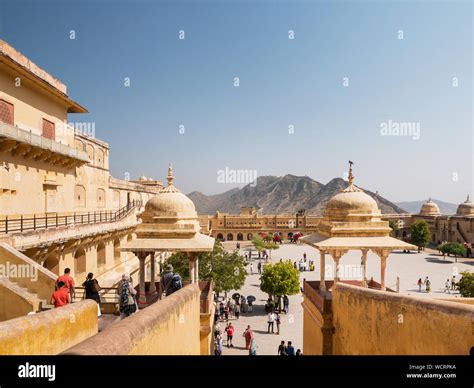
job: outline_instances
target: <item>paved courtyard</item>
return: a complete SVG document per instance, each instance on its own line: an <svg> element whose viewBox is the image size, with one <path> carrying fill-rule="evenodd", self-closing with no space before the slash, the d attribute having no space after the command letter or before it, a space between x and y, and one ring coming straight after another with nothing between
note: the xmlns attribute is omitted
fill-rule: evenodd
<svg viewBox="0 0 474 388"><path fill-rule="evenodd" d="M459 259L457 264L452 256L444 259L434 251L427 251L419 253L406 254L399 252L392 253L387 261L386 286L395 290L398 275L400 279L400 292L422 297L437 298L452 298L459 297L458 293L446 294L444 290L446 279L451 279L454 273L459 281L459 273L466 270L474 271L474 259ZM292 341L295 349L302 348L302 322L303 312L301 304L303 300L302 294L290 296L290 310L288 315L282 314L281 319L280 335L267 333L267 325L264 307L268 296L260 290L260 275L254 274L247 277L245 285L239 292L244 295L254 295L257 299L254 305L253 312L241 315L239 320L231 319L236 329L234 335L234 348L224 347L223 355L247 355L249 351L245 350L245 341L242 335L247 325L251 325L257 344L257 355L276 355L280 341ZM316 267L315 271L300 272L300 280L319 280L319 251L304 244L282 244L279 249L272 252L270 262L276 262L282 259L295 261L301 259L306 251L307 260L314 260ZM360 251L351 251L341 258L340 264L343 265L341 278L359 278L357 268L360 264ZM369 253L367 261L367 277L380 282L380 260L376 255ZM419 292L416 283L420 276L423 280L427 275L430 279L432 284L432 293ZM235 249L236 242L227 242L223 245L228 249ZM252 245L247 242L241 242L241 252ZM332 259L326 257L326 265L333 265ZM254 269L256 273L258 260L254 259ZM226 322L221 322L220 327L224 329ZM226 337L224 333L224 346ZM233 295L234 291L227 294Z"/></svg>

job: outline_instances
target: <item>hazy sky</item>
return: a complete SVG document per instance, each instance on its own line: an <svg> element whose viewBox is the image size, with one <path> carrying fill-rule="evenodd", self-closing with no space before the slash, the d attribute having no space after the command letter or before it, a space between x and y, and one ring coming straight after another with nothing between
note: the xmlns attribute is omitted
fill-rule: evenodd
<svg viewBox="0 0 474 388"><path fill-rule="evenodd" d="M47 1L0 0L0 36L43 68L66 84L71 97L89 109L90 114L70 115L70 121L95 122L96 137L111 144L110 167L113 175L122 179L128 171L133 180L142 174L164 180L168 163L172 162L176 177L175 184L185 192L196 190L209 194L222 192L238 185L220 181L218 171L223 169L256 171L258 175L307 175L323 183L346 172L348 158L355 162L356 183L394 201L425 199L429 196L457 203L473 192L473 163L472 102L473 7L470 1L435 2L431 1L299 1ZM409 136L395 135L399 127L410 128ZM127 76L130 80L130 87L125 86Z"/></svg>

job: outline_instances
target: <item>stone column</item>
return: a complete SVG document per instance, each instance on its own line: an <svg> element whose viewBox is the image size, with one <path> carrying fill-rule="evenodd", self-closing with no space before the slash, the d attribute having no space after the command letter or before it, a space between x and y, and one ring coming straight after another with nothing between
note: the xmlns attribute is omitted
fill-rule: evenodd
<svg viewBox="0 0 474 388"><path fill-rule="evenodd" d="M368 287L366 269L366 265L368 250L366 249L362 249L362 259L361 257L362 265L362 269L363 273L362 276L362 281L363 287Z"/></svg>
<svg viewBox="0 0 474 388"><path fill-rule="evenodd" d="M195 267L195 282L198 283L199 281L199 268L198 263L199 265L199 259L198 261L197 255L196 255L194 263Z"/></svg>
<svg viewBox="0 0 474 388"><path fill-rule="evenodd" d="M156 261L154 252L151 252L150 257L150 287L149 289L150 295L155 296L157 292L155 282L156 277L155 266L155 261Z"/></svg>
<svg viewBox="0 0 474 388"><path fill-rule="evenodd" d="M335 251L332 255L333 255L333 259L335 263L335 270L334 283L336 283L340 280L339 275L339 264L340 258L341 256L339 252Z"/></svg>
<svg viewBox="0 0 474 388"><path fill-rule="evenodd" d="M388 255L386 255L382 254L380 258L381 260L381 290L386 290L385 281L386 263L386 262Z"/></svg>
<svg viewBox="0 0 474 388"><path fill-rule="evenodd" d="M193 283L197 282L196 281L195 262L196 258L196 254L194 253L188 253L189 267L190 282Z"/></svg>
<svg viewBox="0 0 474 388"><path fill-rule="evenodd" d="M326 290L325 281L325 251L320 250L320 284L319 289L323 294Z"/></svg>
<svg viewBox="0 0 474 388"><path fill-rule="evenodd" d="M140 265L139 268L139 293L138 302L139 308L143 308L147 306L147 303L145 289L145 261L148 254L147 252L137 252L136 255L138 257Z"/></svg>

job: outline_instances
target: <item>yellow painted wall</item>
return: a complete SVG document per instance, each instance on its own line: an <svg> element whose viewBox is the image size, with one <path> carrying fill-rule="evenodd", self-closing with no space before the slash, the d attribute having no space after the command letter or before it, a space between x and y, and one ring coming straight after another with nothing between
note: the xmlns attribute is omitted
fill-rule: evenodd
<svg viewBox="0 0 474 388"><path fill-rule="evenodd" d="M334 338L334 354L341 355L449 355L468 355L471 347L474 346L474 306L458 303L435 300L367 289L350 285L339 283L333 292L333 306L335 333Z"/></svg>
<svg viewBox="0 0 474 388"><path fill-rule="evenodd" d="M322 315L312 302L305 296L302 304L304 312L303 315L303 354L308 355L323 355L323 336L321 328L323 324L323 319Z"/></svg>
<svg viewBox="0 0 474 388"><path fill-rule="evenodd" d="M0 322L26 315L30 312L36 311L39 307L39 300L26 293L21 293L21 291L12 289L0 279Z"/></svg>
<svg viewBox="0 0 474 388"><path fill-rule="evenodd" d="M86 300L71 305L40 313L10 320L0 323L0 355L55 355L98 333L97 305L94 301Z"/></svg>
<svg viewBox="0 0 474 388"><path fill-rule="evenodd" d="M201 351L200 336L200 291L198 285L189 285L132 316L124 319L95 336L67 350L64 354L73 355L199 355Z"/></svg>

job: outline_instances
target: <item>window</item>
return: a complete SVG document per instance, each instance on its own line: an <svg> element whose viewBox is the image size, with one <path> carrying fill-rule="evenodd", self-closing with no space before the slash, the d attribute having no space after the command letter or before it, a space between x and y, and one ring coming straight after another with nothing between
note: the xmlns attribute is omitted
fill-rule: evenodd
<svg viewBox="0 0 474 388"><path fill-rule="evenodd" d="M14 106L6 101L2 100L0 100L0 121L2 121L8 124L13 125L14 125Z"/></svg>
<svg viewBox="0 0 474 388"><path fill-rule="evenodd" d="M42 136L52 140L55 140L55 124L52 122L43 118L42 125Z"/></svg>

